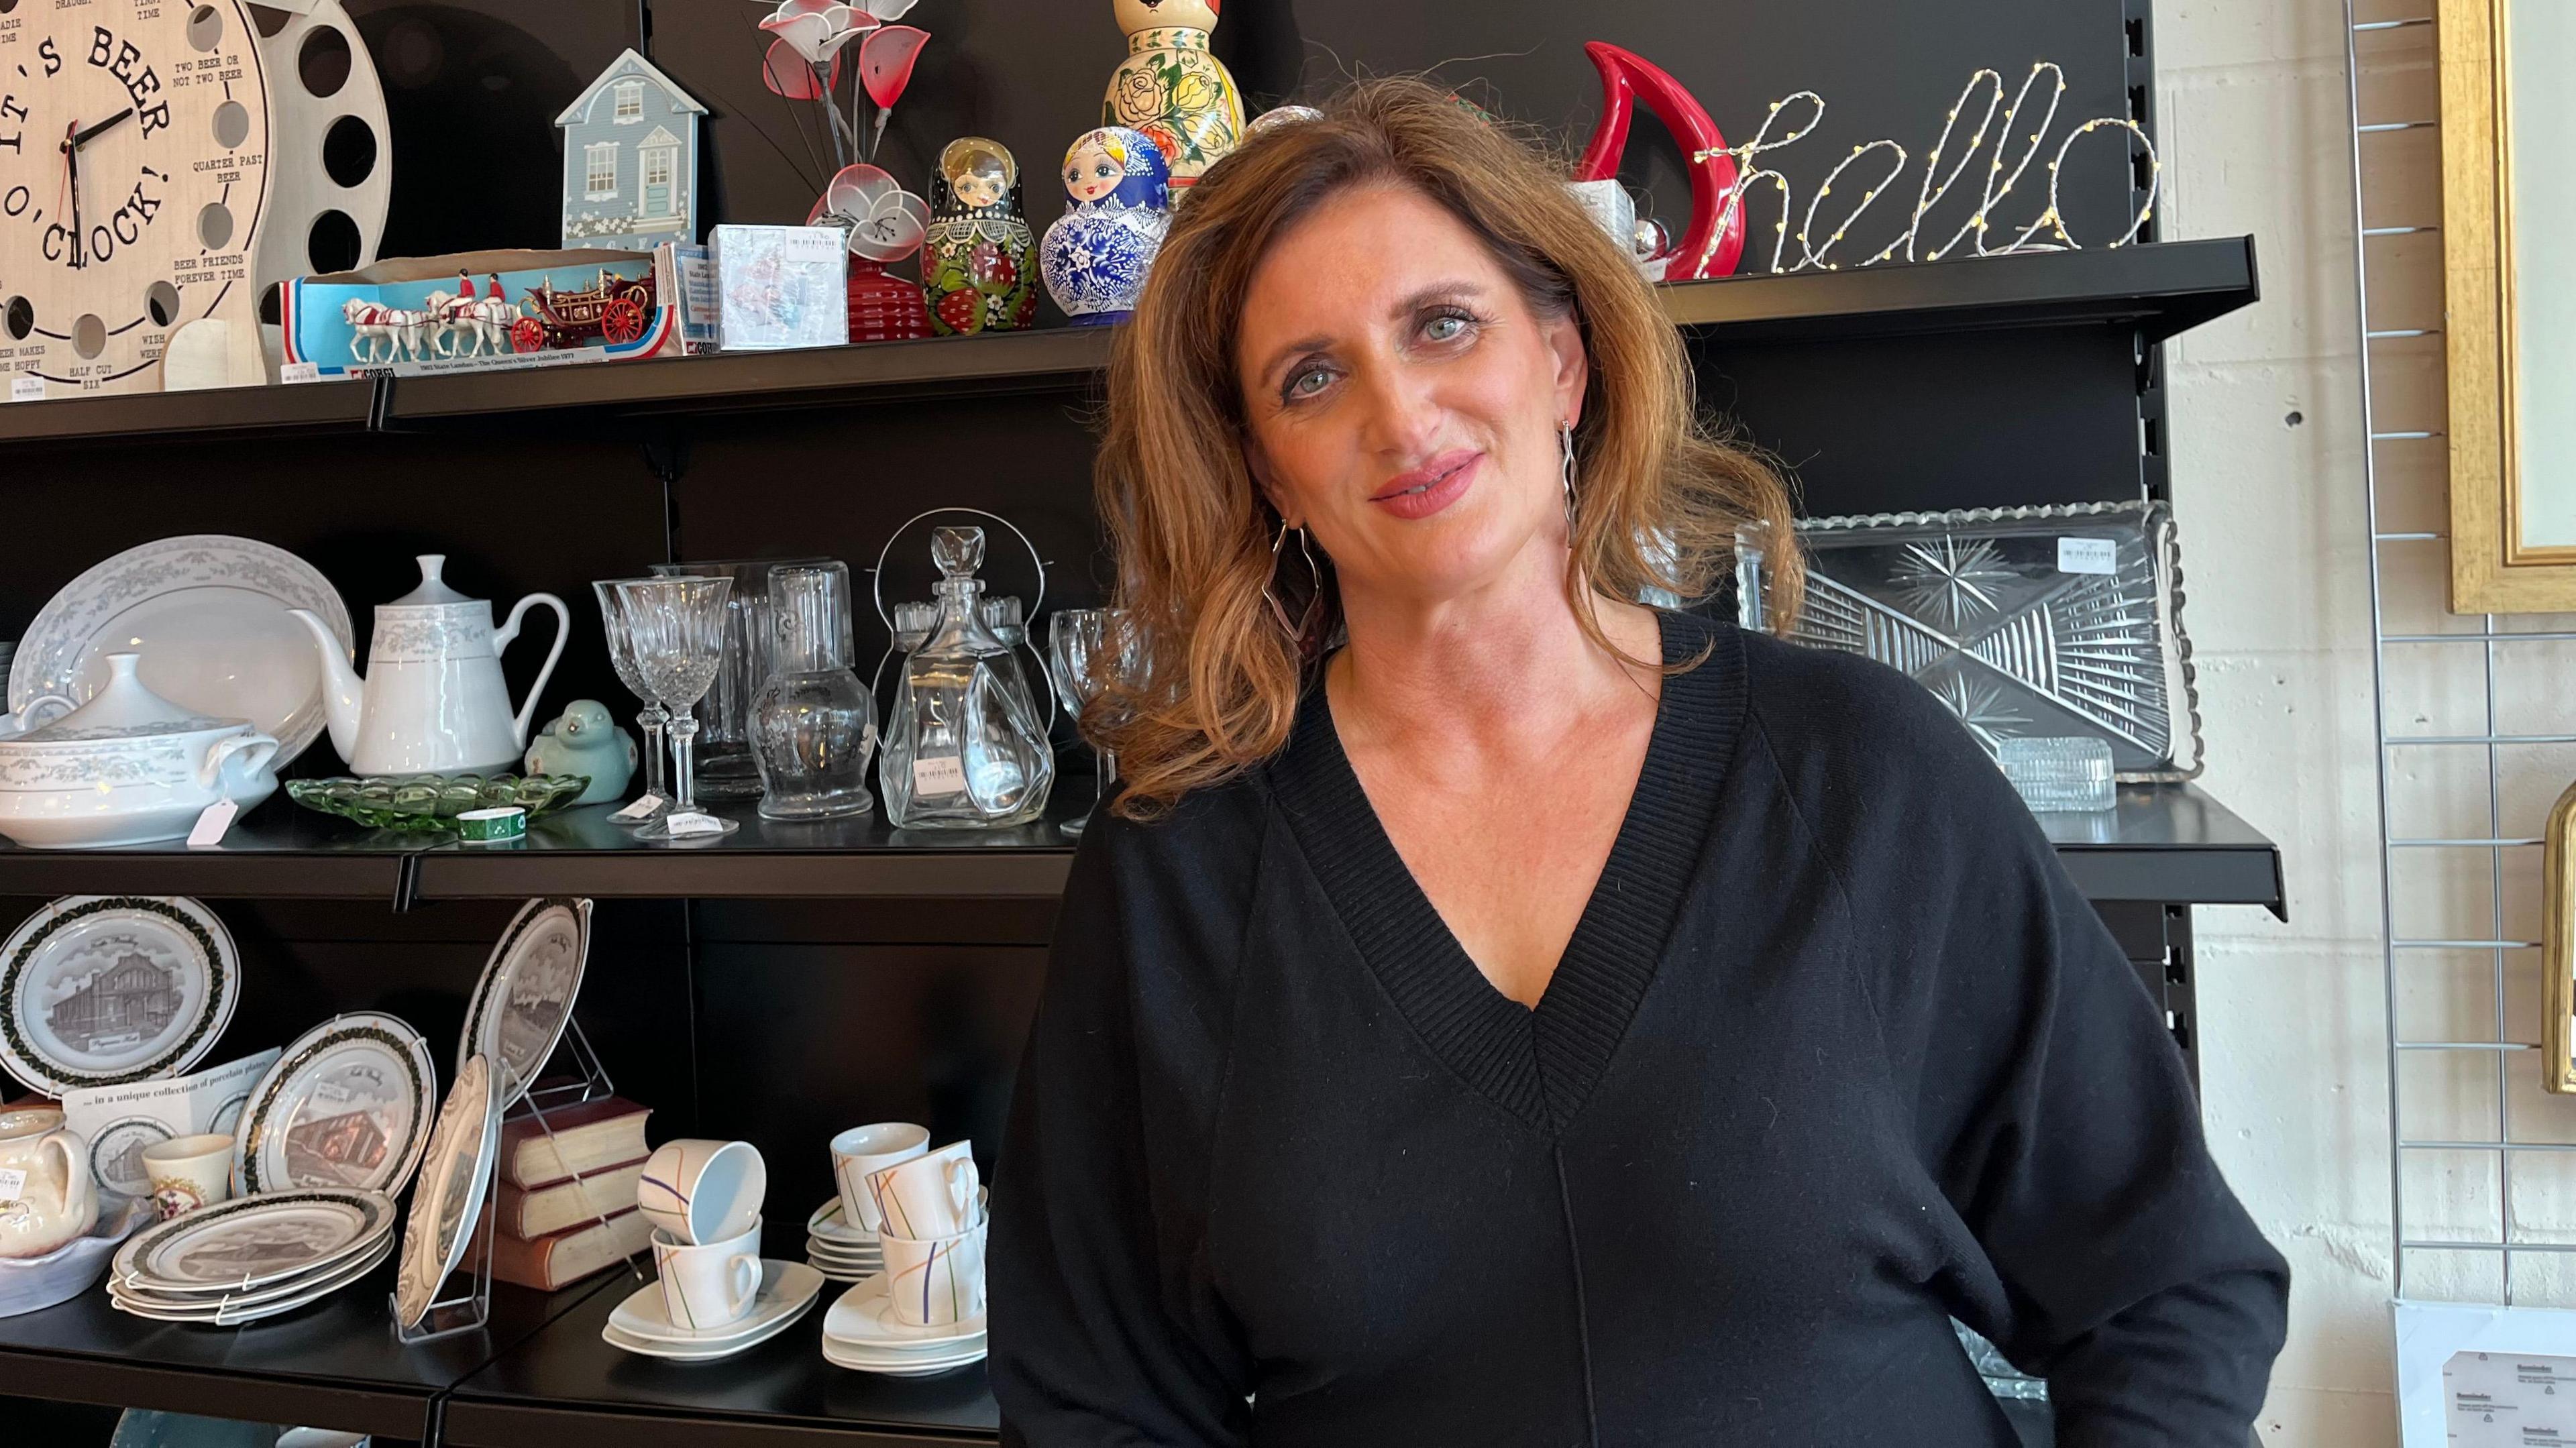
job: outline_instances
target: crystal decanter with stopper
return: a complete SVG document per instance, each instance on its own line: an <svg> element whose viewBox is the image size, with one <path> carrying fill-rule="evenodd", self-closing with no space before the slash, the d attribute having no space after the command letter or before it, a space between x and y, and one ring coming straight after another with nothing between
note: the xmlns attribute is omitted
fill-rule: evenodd
<svg viewBox="0 0 2576 1448"><path fill-rule="evenodd" d="M889 822L898 827L1006 827L1037 821L1045 808L1056 770L1045 721L1014 652L984 623L979 604L985 586L974 575L984 559L985 535L980 527L944 527L934 530L931 556L944 575L935 587L937 616L928 637L907 657L881 755L881 793Z"/></svg>

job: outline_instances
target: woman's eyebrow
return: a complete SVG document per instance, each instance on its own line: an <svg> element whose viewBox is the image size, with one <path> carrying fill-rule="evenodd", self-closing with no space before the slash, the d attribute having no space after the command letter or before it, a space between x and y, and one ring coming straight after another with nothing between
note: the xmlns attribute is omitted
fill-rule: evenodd
<svg viewBox="0 0 2576 1448"><path fill-rule="evenodd" d="M1334 338L1323 334L1314 334L1290 342L1275 350L1271 358L1256 375L1256 380L1266 385L1284 367L1292 360L1305 354L1328 349L1333 345Z"/></svg>

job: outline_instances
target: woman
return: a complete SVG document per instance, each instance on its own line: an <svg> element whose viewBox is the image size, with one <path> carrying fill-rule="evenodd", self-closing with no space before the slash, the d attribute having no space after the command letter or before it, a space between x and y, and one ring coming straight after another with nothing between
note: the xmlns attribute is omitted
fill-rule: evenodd
<svg viewBox="0 0 2576 1448"><path fill-rule="evenodd" d="M2011 1444L2015 1438L1953 1335L1956 1316L2051 1382L2060 1444L2244 1445L2282 1337L2288 1271L2219 1179L2179 1059L2135 976L2000 775L1927 691L1879 665L1625 602L1651 587L1705 596L1739 524L1785 525L1781 487L1753 462L1692 432L1688 362L1631 262L1565 193L1548 161L1416 82L1382 81L1246 142L1181 207L1115 363L1101 482L1145 680L1087 720L1128 771L1117 813L1083 840L997 1174L991 1258L994 1384L1009 1441L1036 1445Z"/></svg>

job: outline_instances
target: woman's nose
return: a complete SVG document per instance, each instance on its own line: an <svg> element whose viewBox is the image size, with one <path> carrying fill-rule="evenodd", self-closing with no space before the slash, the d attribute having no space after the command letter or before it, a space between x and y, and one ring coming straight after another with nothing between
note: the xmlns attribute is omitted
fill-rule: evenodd
<svg viewBox="0 0 2576 1448"><path fill-rule="evenodd" d="M1419 461L1438 438L1442 413L1428 378L1422 377L1400 363L1383 363L1364 369L1359 380L1365 395L1364 446L1396 458L1403 467Z"/></svg>

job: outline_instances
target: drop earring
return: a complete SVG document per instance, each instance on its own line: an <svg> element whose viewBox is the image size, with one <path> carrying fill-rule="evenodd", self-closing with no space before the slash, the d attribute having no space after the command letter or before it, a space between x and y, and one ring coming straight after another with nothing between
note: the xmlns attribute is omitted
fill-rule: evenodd
<svg viewBox="0 0 2576 1448"><path fill-rule="evenodd" d="M1302 653L1306 643L1306 633L1321 602L1321 571L1311 551L1306 530L1301 527L1294 530L1300 542L1300 550L1309 568L1313 582L1306 608L1293 623L1275 590L1275 581L1286 538L1291 531L1283 518L1274 539L1271 581L1264 584L1263 596L1290 643Z"/></svg>
<svg viewBox="0 0 2576 1448"><path fill-rule="evenodd" d="M1575 486L1576 458L1573 436L1573 425L1569 422L1561 422L1559 428L1562 458L1561 477L1569 545L1572 543L1577 521L1577 506Z"/></svg>

